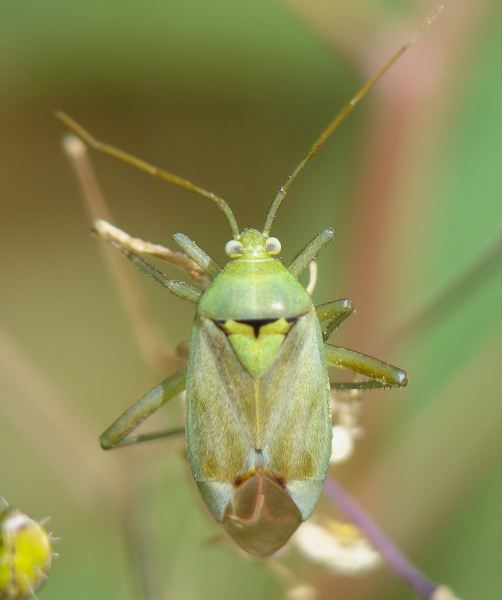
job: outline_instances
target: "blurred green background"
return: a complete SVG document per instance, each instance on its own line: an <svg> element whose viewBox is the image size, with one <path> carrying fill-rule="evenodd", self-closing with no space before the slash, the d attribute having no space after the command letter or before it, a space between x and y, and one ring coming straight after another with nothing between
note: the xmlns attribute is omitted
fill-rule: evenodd
<svg viewBox="0 0 502 600"><path fill-rule="evenodd" d="M230 200L240 224L261 225L274 193L327 122L367 76L432 12L435 3L374 0L194 1L71 2L27 0L2 4L0 23L0 245L2 272L0 311L0 494L36 519L50 514L60 556L40 599L140 599L133 572L143 561L154 598L282 598L287 587L271 566L248 559L214 538L220 534L196 494L183 457L182 439L106 454L98 449L97 436L128 405L167 374L167 368L154 369L145 364L81 202L80 192L60 147L62 128L51 115L56 107L65 110L101 138L194 181ZM501 594L502 476L500 385L502 274L494 268L482 282L472 279L435 318L407 328L393 345L384 342L462 272L501 234L502 154L502 11L495 1L458 0L449 7L297 179L273 227L287 261L323 227L334 225L337 239L319 260L320 278L314 300L351 297L359 310L336 335L335 341L384 358L408 370L411 385L404 391L369 394L362 419L366 433L350 463L334 471L402 549L433 579L450 585L462 599L492 600ZM168 244L173 233L183 230L219 261L230 234L224 219L211 203L105 157L91 155L118 227L143 238ZM320 598L390 600L415 597L387 567L360 579L344 579L310 562L292 549L282 559L303 582L316 586ZM170 347L189 336L194 309L133 272ZM155 418L181 423L179 404ZM336 510L324 501L318 510L334 515Z"/></svg>

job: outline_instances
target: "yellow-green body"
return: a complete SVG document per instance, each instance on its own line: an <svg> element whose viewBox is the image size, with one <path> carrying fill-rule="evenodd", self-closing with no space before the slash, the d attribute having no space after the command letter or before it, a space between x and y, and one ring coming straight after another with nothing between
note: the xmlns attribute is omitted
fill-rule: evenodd
<svg viewBox="0 0 502 600"><path fill-rule="evenodd" d="M331 423L328 376L320 326L310 297L295 277L275 258L255 252L229 262L199 301L192 333L187 377L186 440L190 464L201 493L213 514L245 549L254 554L267 555L281 547L301 522L311 514L321 494L331 450Z"/></svg>
<svg viewBox="0 0 502 600"><path fill-rule="evenodd" d="M118 242L118 246L134 264L177 295L197 304L187 368L174 373L135 402L101 436L101 446L106 449L176 435L180 429L149 433L134 433L135 429L161 406L186 389L185 437L189 461L200 491L212 514L245 550L257 556L268 556L282 547L297 528L312 512L322 491L331 452L332 425L330 411L330 389L369 389L407 385L406 373L394 366L356 351L326 344L328 337L353 311L353 304L345 298L314 307L309 294L297 278L333 236L331 228L321 232L302 250L287 268L275 257L280 251L280 241L255 229L245 229L226 244L225 251L231 260L223 269L182 233L175 236L177 242L208 276L209 284L205 291L195 289L186 283L169 279ZM328 382L328 366L348 369L370 379L356 382Z"/></svg>
<svg viewBox="0 0 502 600"><path fill-rule="evenodd" d="M310 515L321 493L331 450L330 390L363 390L407 385L407 374L399 368L356 351L326 343L333 331L354 311L350 300L340 299L314 307L309 295L297 279L333 237L331 227L319 233L286 268L275 256L280 253L281 243L269 234L277 212L293 180L371 88L412 43L400 49L334 117L278 191L268 211L262 231L247 228L241 232L231 208L224 199L180 177L100 141L64 113L57 115L79 137L96 149L215 202L228 221L233 237L224 248L231 261L223 269L184 233L173 236L182 254L133 238L102 220L95 221L95 232L122 253L144 273L181 298L197 304L187 368L174 373L131 405L100 437L102 448L109 449L179 434L179 428L154 433L134 433L137 427L159 408L186 389L186 440L189 460L198 486L211 512L244 549L255 555L266 556L280 548L303 520ZM208 287L203 291L187 282L170 279L139 255L160 257L187 271L193 279ZM329 383L327 367L345 368L369 379Z"/></svg>

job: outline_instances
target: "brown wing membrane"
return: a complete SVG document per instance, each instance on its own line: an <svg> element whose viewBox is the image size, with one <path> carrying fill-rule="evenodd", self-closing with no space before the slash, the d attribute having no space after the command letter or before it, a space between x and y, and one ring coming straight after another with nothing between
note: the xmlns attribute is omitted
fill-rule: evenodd
<svg viewBox="0 0 502 600"><path fill-rule="evenodd" d="M258 473L245 481L243 485L237 489L225 512L222 524L242 548L251 554L262 557L270 555L283 546L302 521L301 513L283 487L267 475Z"/></svg>

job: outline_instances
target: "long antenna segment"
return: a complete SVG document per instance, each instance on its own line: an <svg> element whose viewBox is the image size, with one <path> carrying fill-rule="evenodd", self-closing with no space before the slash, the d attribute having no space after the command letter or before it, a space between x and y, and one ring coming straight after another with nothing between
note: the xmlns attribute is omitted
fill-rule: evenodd
<svg viewBox="0 0 502 600"><path fill-rule="evenodd" d="M411 38L393 54L389 60L372 75L364 84L350 101L344 105L310 148L305 156L289 176L276 195L268 211L263 231L264 236L269 235L273 221L280 206L288 191L291 184L297 176L310 160L334 132L349 115L356 106L385 74L414 43L420 38L422 34L432 23L444 8L444 4L439 4L431 15L427 17Z"/></svg>
<svg viewBox="0 0 502 600"><path fill-rule="evenodd" d="M234 238L238 238L240 234L238 226L234 215L229 205L225 200L213 193L208 191L193 183L176 175L152 165L128 153L96 139L85 129L73 119L61 111L56 111L55 116L68 128L72 131L86 143L96 150L125 162L151 175L159 178L196 193L215 202L224 214L231 228Z"/></svg>

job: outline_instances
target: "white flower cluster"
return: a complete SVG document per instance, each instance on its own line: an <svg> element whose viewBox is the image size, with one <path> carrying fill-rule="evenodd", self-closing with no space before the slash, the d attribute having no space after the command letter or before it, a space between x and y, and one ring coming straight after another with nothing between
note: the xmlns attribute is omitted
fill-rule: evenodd
<svg viewBox="0 0 502 600"><path fill-rule="evenodd" d="M295 534L292 541L304 555L314 562L319 563L340 574L356 576L372 570L380 565L382 559L357 528L351 524L334 521L327 521L325 526L310 521L303 524ZM443 600L438 598L433 600Z"/></svg>

